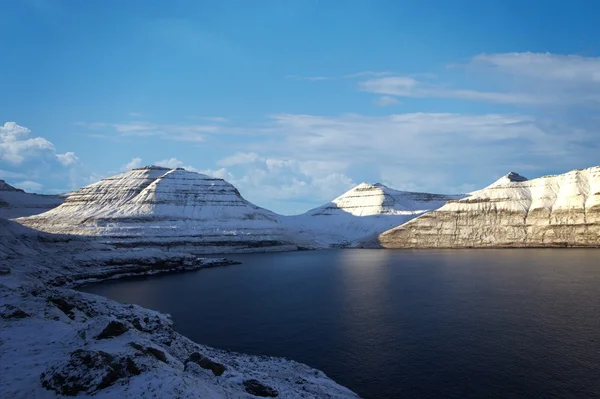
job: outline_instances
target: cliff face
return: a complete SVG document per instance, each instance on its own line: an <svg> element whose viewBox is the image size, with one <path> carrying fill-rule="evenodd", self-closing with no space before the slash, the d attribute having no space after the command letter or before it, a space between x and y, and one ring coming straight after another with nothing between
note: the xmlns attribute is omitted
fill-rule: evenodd
<svg viewBox="0 0 600 399"><path fill-rule="evenodd" d="M97 237L108 243L121 247L138 247L145 246L160 247L166 250L183 250L193 253L216 253L264 250L296 249L289 232L278 222L276 214L256 206L243 199L235 187L223 180L180 169L170 169L151 166L137 169L108 178L72 193L62 205L41 215L18 219L19 223L47 232Z"/></svg>
<svg viewBox="0 0 600 399"><path fill-rule="evenodd" d="M8 219L29 216L39 214L45 212L58 206L65 200L66 195L44 195L27 193L10 185L3 180L0 180L0 218Z"/></svg>
<svg viewBox="0 0 600 399"><path fill-rule="evenodd" d="M305 234L310 235L320 246L348 246L375 234L379 234L391 228L443 205L449 200L463 198L463 195L450 195L410 192L394 190L379 183L371 184L361 183L329 203L297 216L287 217L282 220L300 235Z"/></svg>
<svg viewBox="0 0 600 399"><path fill-rule="evenodd" d="M561 175L549 176L528 180L514 173L509 174L493 184L463 199L450 201L443 207L383 233L378 238L379 245L388 248L414 248L507 247L553 247L576 246L600 246L600 166L572 171Z"/></svg>

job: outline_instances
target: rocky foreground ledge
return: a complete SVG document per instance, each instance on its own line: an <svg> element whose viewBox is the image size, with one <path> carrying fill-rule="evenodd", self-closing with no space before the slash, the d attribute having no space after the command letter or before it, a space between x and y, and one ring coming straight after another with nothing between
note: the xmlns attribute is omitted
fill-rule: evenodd
<svg viewBox="0 0 600 399"><path fill-rule="evenodd" d="M69 396L104 398L242 398L265 397L300 398L357 398L356 394L337 384L320 371L287 359L239 354L199 345L177 333L169 316L134 305L121 304L96 295L79 292L69 288L85 282L232 264L224 259L199 259L180 254L146 251L117 251L70 238L41 236L4 221L0 240L0 373L3 377L0 392L1 398L49 398Z"/></svg>

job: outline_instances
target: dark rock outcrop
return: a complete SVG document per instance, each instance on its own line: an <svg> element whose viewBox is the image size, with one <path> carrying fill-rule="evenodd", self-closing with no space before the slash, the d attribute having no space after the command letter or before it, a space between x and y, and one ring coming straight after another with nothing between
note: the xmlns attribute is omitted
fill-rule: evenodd
<svg viewBox="0 0 600 399"><path fill-rule="evenodd" d="M142 353L148 355L155 357L155 358L164 363L168 363L167 358L165 352L157 348L144 346L135 342L131 342L130 345L131 346Z"/></svg>
<svg viewBox="0 0 600 399"><path fill-rule="evenodd" d="M104 329L95 339L106 339L111 338L122 335L130 329L122 322L113 320L107 325Z"/></svg>
<svg viewBox="0 0 600 399"><path fill-rule="evenodd" d="M0 312L0 316L4 319L18 319L30 317L30 315L21 309L15 306L11 305L4 305L1 311Z"/></svg>
<svg viewBox="0 0 600 399"><path fill-rule="evenodd" d="M262 397L277 397L279 393L275 389L265 385L255 379L250 379L243 382L246 392L247 392L255 396Z"/></svg>
<svg viewBox="0 0 600 399"><path fill-rule="evenodd" d="M124 356L116 356L103 351L80 350L73 351L68 361L51 368L41 375L42 385L47 389L52 390L61 395L70 396L75 396L81 393L92 394L113 384L118 380L141 374L141 372L130 357Z"/></svg>
<svg viewBox="0 0 600 399"><path fill-rule="evenodd" d="M208 358L197 352L193 352L190 356L186 363L191 362L198 364L202 368L207 370L211 370L215 376L220 376L226 371L226 367L219 363L213 361Z"/></svg>

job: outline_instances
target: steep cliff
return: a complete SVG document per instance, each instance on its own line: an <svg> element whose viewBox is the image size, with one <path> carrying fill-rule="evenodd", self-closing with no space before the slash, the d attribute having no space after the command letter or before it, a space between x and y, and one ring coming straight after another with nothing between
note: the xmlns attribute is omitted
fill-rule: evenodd
<svg viewBox="0 0 600 399"><path fill-rule="evenodd" d="M95 237L118 247L136 247L145 246L160 247L168 251L181 250L193 253L214 253L295 249L291 235L279 221L276 214L252 204L244 199L232 185L222 180L182 169L171 169L149 166L114 176L73 192L62 205L44 214L18 219L18 223L47 232Z"/></svg>
<svg viewBox="0 0 600 399"><path fill-rule="evenodd" d="M439 247L455 248L466 247L541 247L600 246L600 166L529 180L515 173L510 173L488 187L472 193L467 198L451 201L439 209L385 232L378 237L378 244L386 248L416 248Z"/></svg>

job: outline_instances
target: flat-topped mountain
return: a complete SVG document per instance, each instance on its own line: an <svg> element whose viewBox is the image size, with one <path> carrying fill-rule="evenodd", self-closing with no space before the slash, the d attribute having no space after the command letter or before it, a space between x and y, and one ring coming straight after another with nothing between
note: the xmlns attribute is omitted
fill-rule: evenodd
<svg viewBox="0 0 600 399"><path fill-rule="evenodd" d="M171 250L183 247L188 251L196 253L209 253L260 250L296 249L287 230L279 223L277 215L245 200L235 187L223 180L179 168L171 169L154 166L148 166L107 178L72 193L61 206L40 215L18 219L19 223L47 232L100 237L104 240L120 246L161 246Z"/></svg>
<svg viewBox="0 0 600 399"><path fill-rule="evenodd" d="M510 173L488 187L474 192L466 198L449 202L441 208L381 234L378 240L380 245L387 248L406 247L493 247L600 246L600 166L529 180L514 173Z"/></svg>
<svg viewBox="0 0 600 399"><path fill-rule="evenodd" d="M329 203L311 210L304 214L287 218L285 222L298 230L307 234L313 233L316 241L323 245L343 246L352 244L371 235L380 233L420 215L443 206L447 201L462 198L464 195L449 195L409 192L394 190L380 183L371 184L361 183Z"/></svg>
<svg viewBox="0 0 600 399"><path fill-rule="evenodd" d="M28 193L21 189L16 188L10 185L3 180L0 180L0 218L9 219L39 214L54 208L62 203L65 199L67 195L45 195Z"/></svg>

